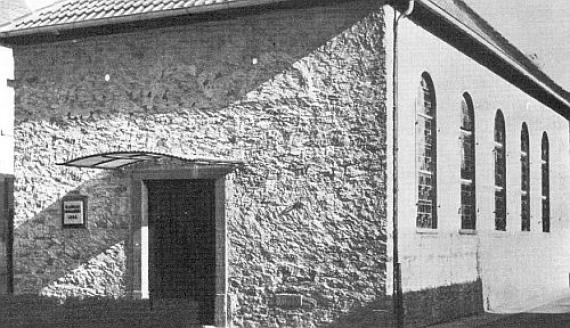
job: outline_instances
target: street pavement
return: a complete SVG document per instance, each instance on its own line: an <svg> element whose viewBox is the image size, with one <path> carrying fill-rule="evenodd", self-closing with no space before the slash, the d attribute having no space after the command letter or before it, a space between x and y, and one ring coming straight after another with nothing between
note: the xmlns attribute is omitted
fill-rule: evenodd
<svg viewBox="0 0 570 328"><path fill-rule="evenodd" d="M544 305L529 310L524 312L504 314L492 313L485 313L475 316L461 319L451 322L430 326L432 328L570 328L570 292L568 294Z"/></svg>

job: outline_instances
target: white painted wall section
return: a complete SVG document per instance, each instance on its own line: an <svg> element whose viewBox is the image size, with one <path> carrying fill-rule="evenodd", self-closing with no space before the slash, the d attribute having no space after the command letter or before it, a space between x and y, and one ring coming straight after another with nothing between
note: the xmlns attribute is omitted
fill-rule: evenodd
<svg viewBox="0 0 570 328"><path fill-rule="evenodd" d="M400 246L404 291L414 291L482 280L485 304L489 310L506 311L530 307L569 289L570 257L570 233L568 196L570 177L569 122L552 110L452 47L408 20L401 20L399 35L400 134ZM430 231L416 229L415 100L422 72L429 73L435 86L438 126L437 141L438 228ZM477 229L471 232L461 231L460 201L460 182L461 148L459 133L461 114L461 96L467 91L473 99L475 116ZM498 108L503 112L506 124L507 174L507 231L494 231L494 119ZM531 211L531 232L521 231L521 189L520 135L523 122L527 123L530 137ZM551 233L542 232L541 195L541 137L546 130L550 141Z"/></svg>

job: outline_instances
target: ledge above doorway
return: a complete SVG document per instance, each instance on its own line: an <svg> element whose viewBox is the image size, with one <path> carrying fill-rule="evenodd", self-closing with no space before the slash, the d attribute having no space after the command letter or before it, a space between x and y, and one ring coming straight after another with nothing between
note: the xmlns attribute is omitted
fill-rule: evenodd
<svg viewBox="0 0 570 328"><path fill-rule="evenodd" d="M83 168L91 168L113 170L120 169L130 165L139 164L158 164L174 160L183 163L202 167L205 166L211 166L224 167L231 170L243 165L243 161L235 159L219 158L186 157L170 154L161 153L149 151L117 151L115 152L107 152L84 156L72 159L62 163L56 163L59 165Z"/></svg>

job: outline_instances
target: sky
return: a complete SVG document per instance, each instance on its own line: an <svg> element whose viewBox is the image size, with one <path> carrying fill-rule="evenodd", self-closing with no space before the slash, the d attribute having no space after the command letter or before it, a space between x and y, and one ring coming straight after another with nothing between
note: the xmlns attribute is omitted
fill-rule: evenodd
<svg viewBox="0 0 570 328"><path fill-rule="evenodd" d="M536 55L538 64L548 75L565 89L570 90L570 7L567 0L464 0L502 34L527 55ZM56 1L54 0L25 0L31 9L38 9Z"/></svg>
<svg viewBox="0 0 570 328"><path fill-rule="evenodd" d="M468 4L526 55L537 54L539 66L552 78L569 91L570 89L570 8L568 0L465 0Z"/></svg>

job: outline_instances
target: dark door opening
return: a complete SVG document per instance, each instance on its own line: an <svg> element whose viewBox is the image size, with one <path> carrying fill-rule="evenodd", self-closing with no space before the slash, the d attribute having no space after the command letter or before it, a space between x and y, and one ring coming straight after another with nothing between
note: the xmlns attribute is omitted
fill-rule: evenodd
<svg viewBox="0 0 570 328"><path fill-rule="evenodd" d="M146 182L148 190L149 252L149 287L150 297L154 299L183 299L196 302L199 310L198 317L202 324L210 325L214 324L215 288L215 239L214 180L150 180Z"/></svg>

